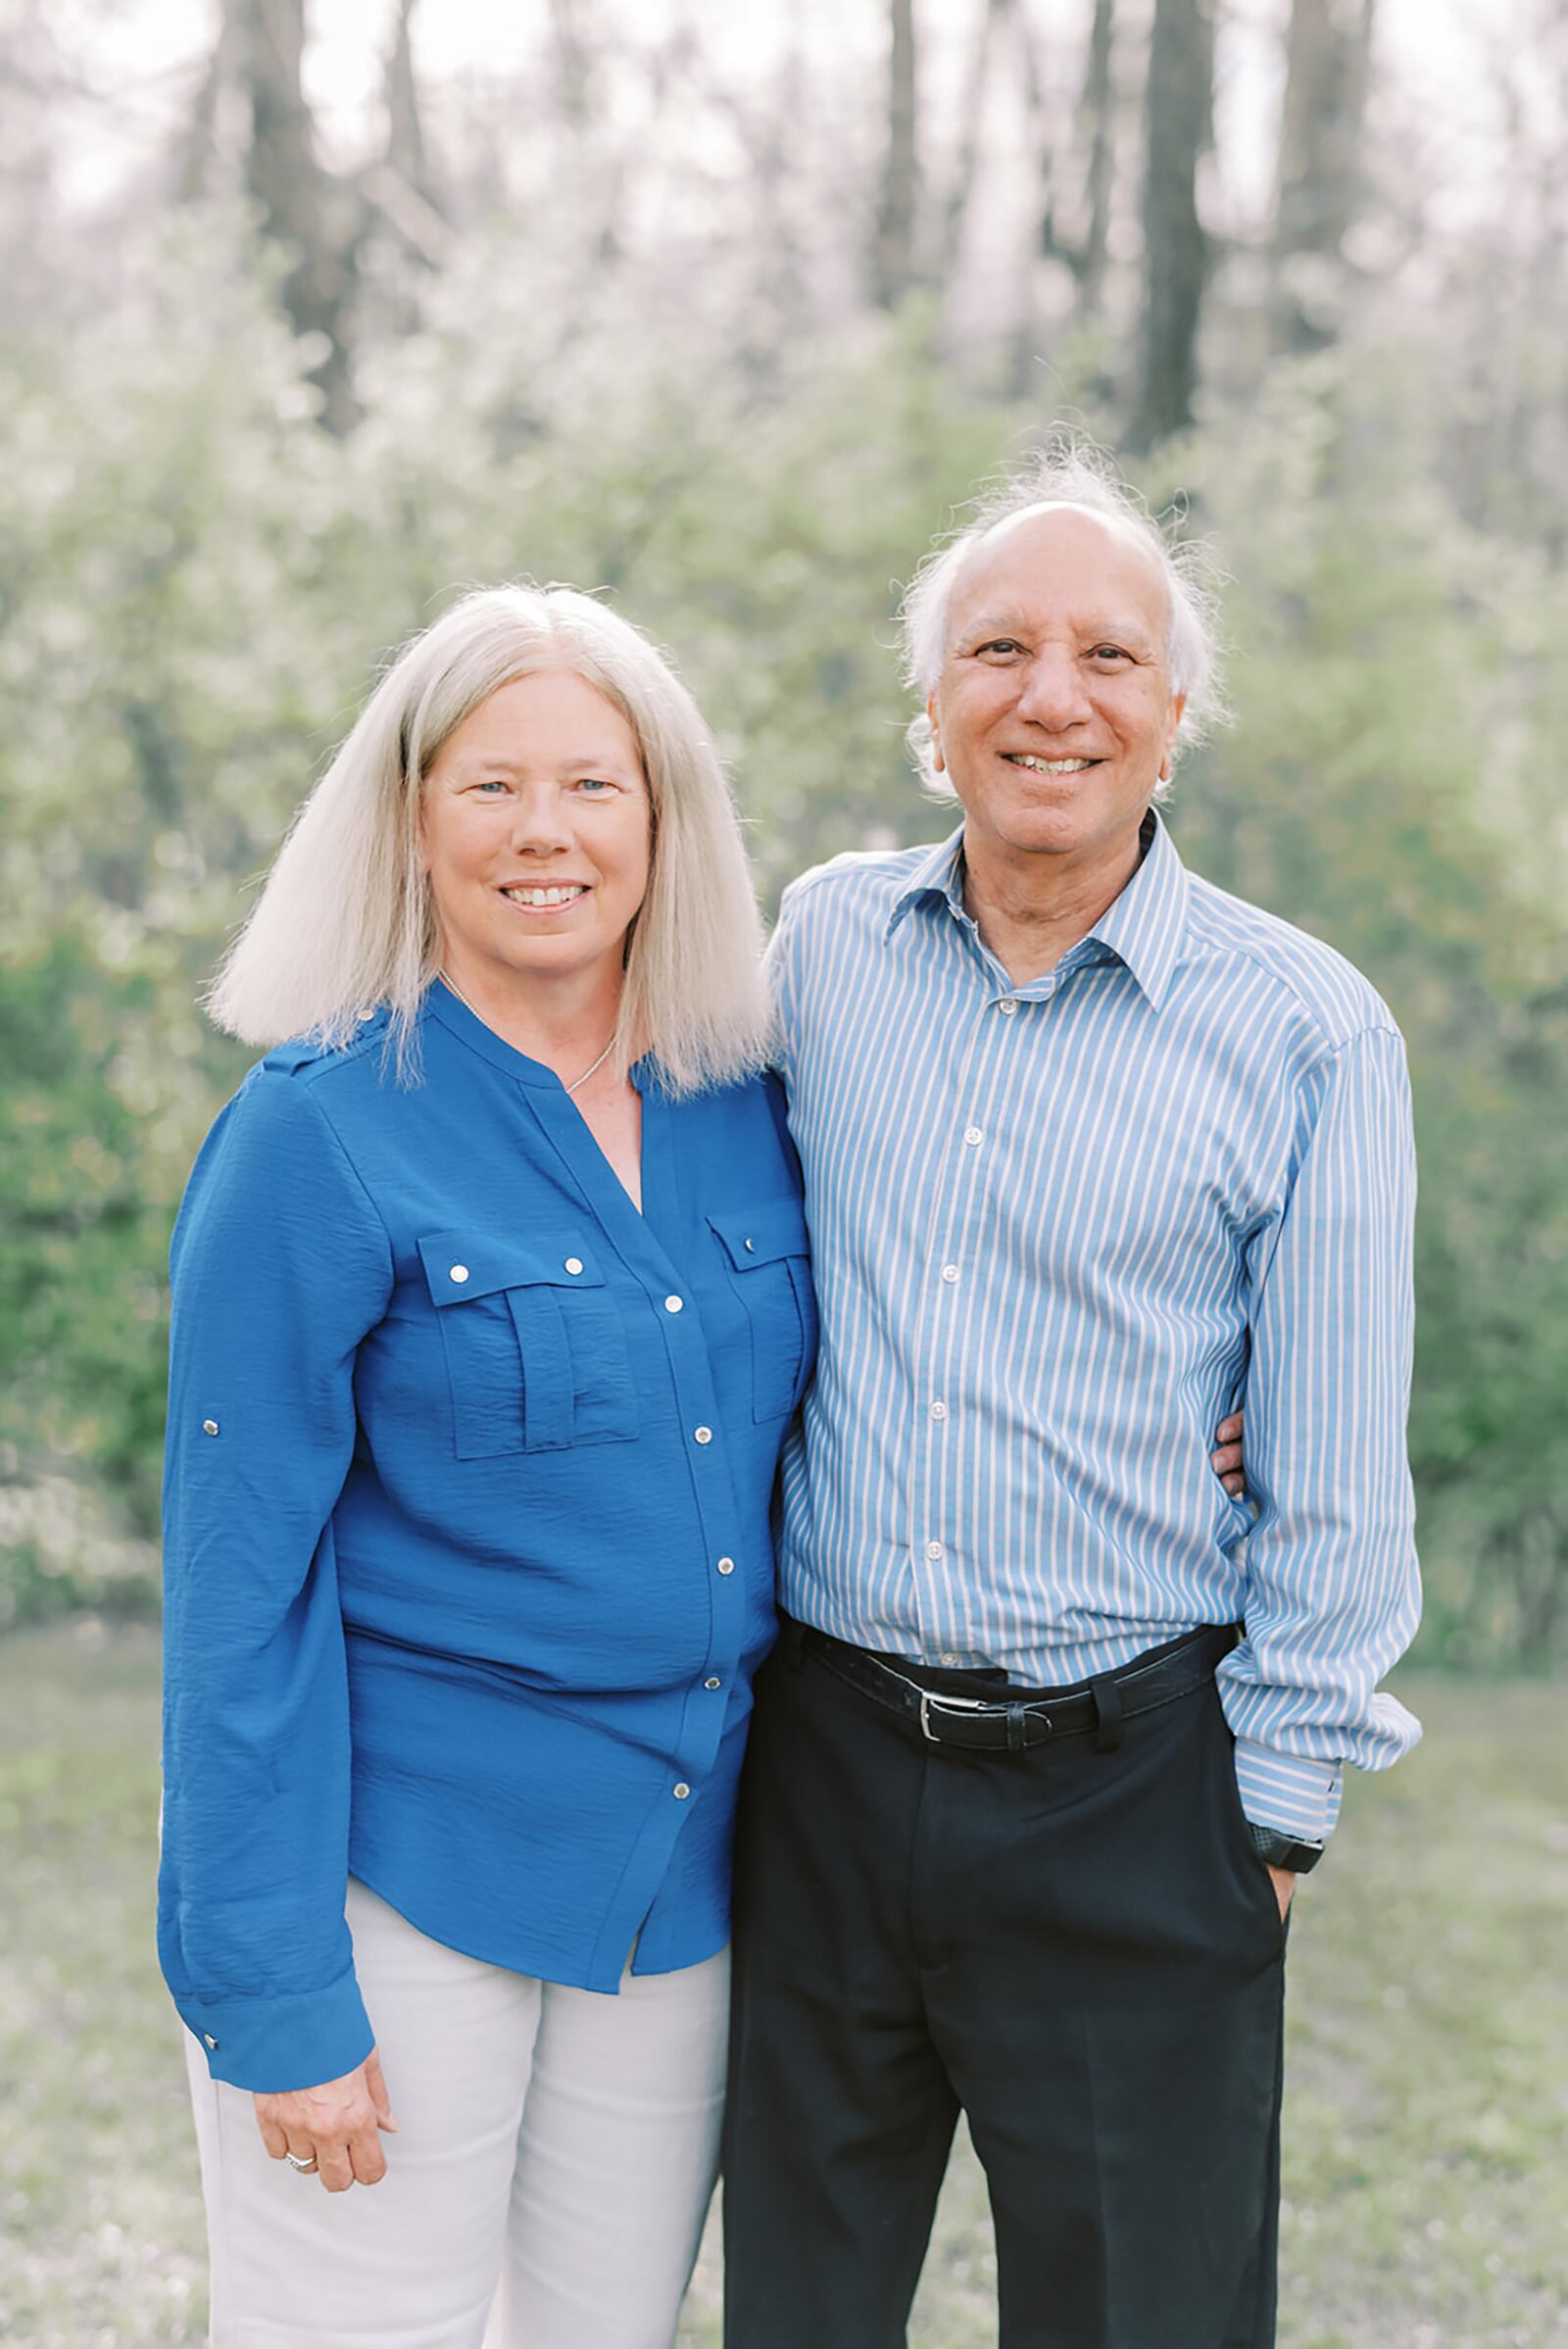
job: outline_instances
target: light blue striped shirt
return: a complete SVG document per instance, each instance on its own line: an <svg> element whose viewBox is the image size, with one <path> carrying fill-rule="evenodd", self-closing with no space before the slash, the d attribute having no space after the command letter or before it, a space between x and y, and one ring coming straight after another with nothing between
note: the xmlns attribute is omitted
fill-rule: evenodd
<svg viewBox="0 0 1568 2349"><path fill-rule="evenodd" d="M1403 1045L1390 1013L1364 978L1325 945L1186 872L1165 826L1152 817L1143 864L1098 924L1046 976L1015 989L962 907L962 830L936 848L837 857L787 890L771 955L784 1025L791 1129L803 1158L822 1332L816 1380L784 1454L781 1602L797 1618L876 1651L932 1661L988 1661L1036 1686L1077 1682L1201 1623L1243 1622L1246 1636L1218 1673L1248 1816L1305 1840L1325 1840L1338 1817L1342 1767L1386 1768L1417 1740L1419 1725L1376 1684L1411 1639L1420 1606L1404 1435L1410 1366L1413 1159ZM1244 1401L1250 1505L1229 1498L1207 1462L1216 1421Z"/></svg>

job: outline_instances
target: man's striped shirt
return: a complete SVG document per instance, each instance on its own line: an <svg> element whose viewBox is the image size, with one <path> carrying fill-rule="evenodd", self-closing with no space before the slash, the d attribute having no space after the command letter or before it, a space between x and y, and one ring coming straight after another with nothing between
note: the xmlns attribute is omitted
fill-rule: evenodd
<svg viewBox="0 0 1568 2349"><path fill-rule="evenodd" d="M1389 1011L1363 978L1328 947L1187 873L1163 825L1152 817L1140 869L1101 920L1046 976L1014 988L962 907L962 830L936 848L838 857L787 891L772 952L793 1132L804 1162L822 1335L816 1379L784 1458L781 1601L791 1615L893 1657L996 1665L1036 1686L1080 1681L1200 1623L1243 1622L1246 1637L1218 1673L1248 1815L1303 1839L1323 1840L1336 1821L1343 1764L1384 1768L1415 1743L1419 1725L1376 1684L1411 1638L1420 1604L1404 1437L1410 1364L1413 1160L1403 1046ZM1207 1463L1216 1421L1245 1401L1249 1504L1229 1498Z"/></svg>

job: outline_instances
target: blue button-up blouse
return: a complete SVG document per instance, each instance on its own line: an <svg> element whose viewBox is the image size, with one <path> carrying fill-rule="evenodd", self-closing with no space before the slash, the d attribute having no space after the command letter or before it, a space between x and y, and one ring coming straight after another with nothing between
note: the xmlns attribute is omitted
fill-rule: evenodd
<svg viewBox="0 0 1568 2349"><path fill-rule="evenodd" d="M635 1971L654 1974L699 1962L723 1946L735 1791L755 1668L774 1637L769 1503L779 1444L809 1372L816 1338L798 1168L771 1078L674 1102L641 1064L643 1212L636 1210L555 1074L513 1050L438 985L419 1016L417 1081L399 1083L379 1017L344 1052L284 1047L253 1070L204 1144L176 1225L166 1501L166 1787L158 1936L169 1985L218 2078L261 2091L308 2085L351 2071L372 2044L342 1912L352 1872L432 1937L481 1959L556 1982L613 1992L635 1939Z"/></svg>

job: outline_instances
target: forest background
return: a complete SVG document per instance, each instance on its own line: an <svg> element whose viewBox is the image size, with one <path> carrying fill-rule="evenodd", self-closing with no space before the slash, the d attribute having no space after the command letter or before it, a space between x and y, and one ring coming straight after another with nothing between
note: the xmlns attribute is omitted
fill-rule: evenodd
<svg viewBox="0 0 1568 2349"><path fill-rule="evenodd" d="M0 0L0 2332L10 2349L174 2349L205 2337L201 2226L173 2020L150 1953L157 1772L157 1524L168 1232L193 1150L248 1056L205 1025L197 1000L288 822L389 652L465 585L531 572L604 590L669 648L719 734L769 907L789 875L836 850L939 838L952 818L919 796L890 647L900 585L985 477L1062 425L1091 432L1224 563L1234 723L1182 766L1169 819L1193 866L1333 942L1373 977L1408 1036L1422 1165L1413 1448L1429 1597L1416 1667L1398 1678L1430 1735L1393 1780L1348 1790L1348 1827L1303 1895L1292 1952L1282 2340L1291 2349L1568 2349L1568 1788L1557 1673L1568 1657L1568 831L1560 780L1568 754L1568 0ZM996 2331L983 2179L960 2145L914 2319L920 2349L986 2349ZM681 2349L715 2349L718 2271L710 2242L689 2300Z"/></svg>
<svg viewBox="0 0 1568 2349"><path fill-rule="evenodd" d="M1568 7L1563 0L1439 1L1387 35L1376 0L884 0L731 12L711 0L550 0L506 11L392 0L345 12L365 28L353 105L321 89L303 0L222 0L221 8L0 1L0 1622L154 1606L166 1238L192 1151L247 1057L206 1028L195 1002L287 821L387 653L464 584L528 573L603 588L669 647L716 728L746 812L762 892L836 850L941 836L905 759L890 625L900 583L983 477L1065 419L1120 452L1158 511L1177 500L1225 563L1236 724L1183 768L1171 822L1198 869L1329 939L1372 975L1409 1038L1422 1163L1413 1448L1429 1591L1423 1652L1454 1666L1546 1665L1568 1648L1568 861L1564 538L1568 523Z"/></svg>

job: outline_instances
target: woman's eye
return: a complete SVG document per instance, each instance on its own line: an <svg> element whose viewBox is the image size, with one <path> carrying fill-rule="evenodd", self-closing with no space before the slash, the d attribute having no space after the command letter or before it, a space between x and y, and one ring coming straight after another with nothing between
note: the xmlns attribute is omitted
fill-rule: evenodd
<svg viewBox="0 0 1568 2349"><path fill-rule="evenodd" d="M505 782L499 779L483 779L470 787L476 794L488 796L503 793L508 787Z"/></svg>
<svg viewBox="0 0 1568 2349"><path fill-rule="evenodd" d="M579 778L576 788L580 791L593 796L604 796L613 791L616 787L607 779L591 776Z"/></svg>

